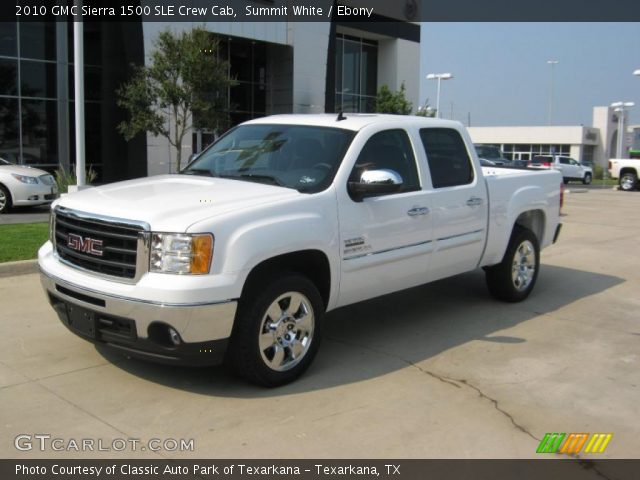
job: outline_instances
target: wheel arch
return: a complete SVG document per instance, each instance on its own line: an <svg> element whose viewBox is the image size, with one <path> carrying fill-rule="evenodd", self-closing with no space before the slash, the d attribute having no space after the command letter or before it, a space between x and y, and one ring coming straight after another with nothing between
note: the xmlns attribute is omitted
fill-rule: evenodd
<svg viewBox="0 0 640 480"><path fill-rule="evenodd" d="M244 283L242 291L242 297L250 289L256 287L259 282L279 272L285 272L285 271L298 273L308 278L317 288L323 301L325 309L328 307L331 294L331 271L329 259L325 253L319 250L312 249L308 250L301 250L278 255L262 261L252 268L247 277Z"/></svg>
<svg viewBox="0 0 640 480"><path fill-rule="evenodd" d="M545 232L546 221L545 212L540 209L533 209L521 213L515 220L512 230L512 235L516 225L518 225L532 231L536 236L538 243L542 245Z"/></svg>
<svg viewBox="0 0 640 480"><path fill-rule="evenodd" d="M630 173L636 175L636 177L638 177L638 173L636 169L632 167L627 167L620 168L619 177L621 177L626 174Z"/></svg>

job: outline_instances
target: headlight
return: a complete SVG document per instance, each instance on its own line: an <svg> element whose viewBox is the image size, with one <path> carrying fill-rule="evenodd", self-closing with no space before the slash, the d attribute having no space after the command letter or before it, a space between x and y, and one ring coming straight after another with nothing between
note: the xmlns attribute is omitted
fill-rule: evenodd
<svg viewBox="0 0 640 480"><path fill-rule="evenodd" d="M213 236L209 234L185 234L151 233L150 272L185 274L204 274L209 273L213 252Z"/></svg>
<svg viewBox="0 0 640 480"><path fill-rule="evenodd" d="M38 182L37 177L26 176L13 173L12 172L12 176L19 181L26 184L37 184Z"/></svg>

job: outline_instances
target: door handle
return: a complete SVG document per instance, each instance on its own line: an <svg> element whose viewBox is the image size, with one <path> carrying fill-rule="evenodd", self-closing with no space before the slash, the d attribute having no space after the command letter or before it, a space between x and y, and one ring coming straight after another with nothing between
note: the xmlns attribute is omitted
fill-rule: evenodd
<svg viewBox="0 0 640 480"><path fill-rule="evenodd" d="M412 217L416 216L425 215L429 214L430 211L428 207L413 207L413 208L407 211L407 215Z"/></svg>
<svg viewBox="0 0 640 480"><path fill-rule="evenodd" d="M479 197L472 197L465 203L469 206L478 206L483 204L483 199Z"/></svg>

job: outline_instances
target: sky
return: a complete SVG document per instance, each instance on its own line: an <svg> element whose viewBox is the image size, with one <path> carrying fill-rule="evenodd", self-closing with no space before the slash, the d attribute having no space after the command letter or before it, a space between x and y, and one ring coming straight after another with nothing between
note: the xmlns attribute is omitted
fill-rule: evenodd
<svg viewBox="0 0 640 480"><path fill-rule="evenodd" d="M435 107L437 81L424 79L428 73L452 73L455 78L441 82L440 108L443 118L453 118L467 125L470 117L471 126L548 125L551 68L547 60L559 60L554 67L554 93L552 125L592 125L592 107L608 105L617 101L633 101L636 105L630 112L630 123L640 123L640 76L634 76L633 71L640 68L640 23L423 23L421 29L421 72L420 95L422 105L427 97L431 106Z"/></svg>

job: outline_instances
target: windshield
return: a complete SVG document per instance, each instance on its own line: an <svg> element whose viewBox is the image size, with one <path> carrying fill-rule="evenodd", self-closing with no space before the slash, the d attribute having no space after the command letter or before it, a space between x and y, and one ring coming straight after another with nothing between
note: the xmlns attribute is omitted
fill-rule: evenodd
<svg viewBox="0 0 640 480"><path fill-rule="evenodd" d="M293 125L261 125L242 125L230 131L207 149L183 170L181 174L202 175L265 183L296 189L301 192L314 193L326 189L331 183L355 132L336 128Z"/></svg>
<svg viewBox="0 0 640 480"><path fill-rule="evenodd" d="M0 165L10 165L12 164L8 161L0 157Z"/></svg>

